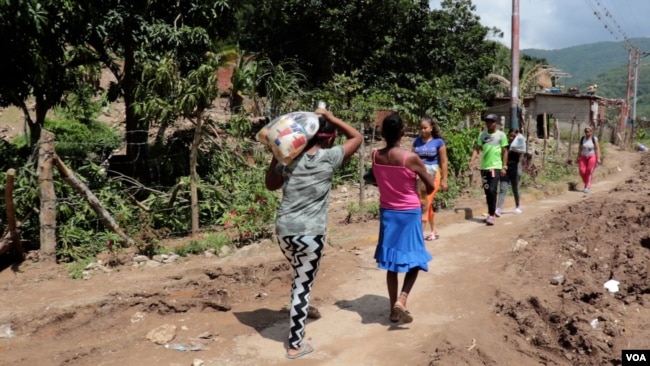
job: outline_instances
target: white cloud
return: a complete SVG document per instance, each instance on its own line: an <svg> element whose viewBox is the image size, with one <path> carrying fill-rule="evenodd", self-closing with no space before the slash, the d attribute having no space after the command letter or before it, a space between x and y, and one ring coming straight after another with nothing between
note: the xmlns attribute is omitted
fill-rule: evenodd
<svg viewBox="0 0 650 366"><path fill-rule="evenodd" d="M606 41L622 41L626 35L628 38L641 37L650 37L650 23L645 19L650 13L650 0L519 0L519 14L520 30L519 43L520 49L536 48L543 49L558 49L585 44ZM513 0L472 0L477 9L476 13L484 25L501 29L505 36L498 41L510 47L511 39ZM430 0L431 8L439 8L440 0ZM593 12L599 12L600 20Z"/></svg>

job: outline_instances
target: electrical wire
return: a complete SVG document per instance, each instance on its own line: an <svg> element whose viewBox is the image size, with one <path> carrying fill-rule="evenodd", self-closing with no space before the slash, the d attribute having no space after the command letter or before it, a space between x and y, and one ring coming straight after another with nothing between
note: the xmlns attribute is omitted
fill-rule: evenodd
<svg viewBox="0 0 650 366"><path fill-rule="evenodd" d="M585 2L591 9L594 15L603 23L606 30L618 41L624 41L623 47L627 49L638 49L638 47L631 41L626 33L615 18L613 13L604 5L604 0L585 0Z"/></svg>

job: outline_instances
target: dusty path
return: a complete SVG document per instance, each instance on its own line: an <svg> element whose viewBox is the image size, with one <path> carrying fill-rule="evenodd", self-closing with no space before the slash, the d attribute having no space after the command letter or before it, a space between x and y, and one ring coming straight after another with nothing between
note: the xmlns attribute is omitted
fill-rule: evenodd
<svg viewBox="0 0 650 366"><path fill-rule="evenodd" d="M190 365L197 357L207 365L411 365L507 365L552 364L571 364L570 358L542 352L516 331L495 309L501 297L515 297L549 288L548 280L558 269L549 267L524 279L513 265L513 247L524 234L536 230L552 219L557 210L582 201L599 201L612 189L633 175L638 154L612 151L611 174L596 181L590 194L567 192L548 199L523 201L524 214L514 215L507 210L494 227L485 227L480 216L467 220L440 217L441 239L426 244L434 257L429 273L421 273L407 305L416 319L412 324L395 326L388 321L388 301L385 286L385 272L377 270L373 258L378 221L333 227L311 301L319 307L323 317L307 324L307 337L312 339L317 351L301 359L289 361L284 358L283 344L288 332L288 268L276 247L271 242L257 245L224 259L194 257L169 266L142 270L125 269L95 276L87 281L69 280L61 269L32 264L17 273L6 270L0 273L0 288L3 298L0 308L0 325L11 324L15 332L14 338L0 339L0 365ZM180 352L166 349L147 340L146 334L163 323L177 326L177 340L186 340L207 332L206 349L198 352ZM644 333L636 348L650 348L650 334ZM229 309L220 308L216 299L228 297ZM639 314L650 318L646 308Z"/></svg>
<svg viewBox="0 0 650 366"><path fill-rule="evenodd" d="M349 250L354 248L356 268L337 266L338 255L324 261L321 277L335 276L342 281L337 288L327 288L329 298L337 300L320 306L323 318L309 324L307 330L316 346L316 351L301 362L306 365L426 365L436 358L435 349L444 354L446 347L457 348L462 344L480 355L467 352L467 363L476 365L482 357L487 364L504 365L530 365L530 357L503 349L509 344L502 339L507 336L494 319L494 295L500 289L509 285L503 271L520 234L530 230L556 208L582 200L598 199L598 194L613 188L631 173L628 160L620 173L595 183L589 197L577 192L568 192L552 198L524 203L524 214L516 215L506 211L494 227L485 227L481 217L444 226L441 240L426 243L434 258L429 273L421 273L408 305L415 318L414 323L395 327L388 320L388 302L385 285L385 272L377 270L372 258L376 241L377 222L368 223L370 232L364 230L343 246ZM287 324L282 321L256 334L247 334L236 339L235 353L213 360L215 365L233 364L238 365L259 364L283 364L281 344L287 332ZM322 294L324 288L316 286L314 295ZM561 363L567 360L557 359L551 363ZM549 269L548 277L553 276L553 269Z"/></svg>

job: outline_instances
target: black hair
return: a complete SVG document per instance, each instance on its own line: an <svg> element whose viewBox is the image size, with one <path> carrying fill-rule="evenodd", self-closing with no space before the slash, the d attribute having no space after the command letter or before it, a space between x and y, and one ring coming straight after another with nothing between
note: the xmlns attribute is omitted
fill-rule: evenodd
<svg viewBox="0 0 650 366"><path fill-rule="evenodd" d="M425 116L425 117L420 118L420 122L424 121L428 122L432 129L432 130L431 134L434 139L438 138L443 139L440 128L439 127L437 122L433 118L429 116Z"/></svg>
<svg viewBox="0 0 650 366"><path fill-rule="evenodd" d="M399 114L397 113L392 113L384 118L381 128L381 133L384 138L389 145L393 145L402 137L404 129L404 124Z"/></svg>
<svg viewBox="0 0 650 366"><path fill-rule="evenodd" d="M327 143L331 137L336 136L336 126L324 117L320 115L318 116L319 122L319 128L317 134L309 141L304 150L308 150L309 149L317 144L322 147L327 146Z"/></svg>

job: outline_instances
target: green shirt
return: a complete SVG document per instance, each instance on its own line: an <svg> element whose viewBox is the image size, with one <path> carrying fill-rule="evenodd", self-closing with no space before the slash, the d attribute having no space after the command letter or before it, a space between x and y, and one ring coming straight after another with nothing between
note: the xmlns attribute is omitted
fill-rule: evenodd
<svg viewBox="0 0 650 366"><path fill-rule="evenodd" d="M503 168L502 154L503 150L501 150L509 144L505 133L499 130L498 130L491 134L484 130L479 136L477 142L478 146L480 146L482 151L481 156L481 170L499 169Z"/></svg>
<svg viewBox="0 0 650 366"><path fill-rule="evenodd" d="M344 159L344 150L341 144L329 149L320 148L313 156L303 152L286 166L281 164L276 165L276 172L284 176L283 195L276 217L276 232L278 236L301 235L326 235L328 206L332 180L335 171L342 163Z"/></svg>

